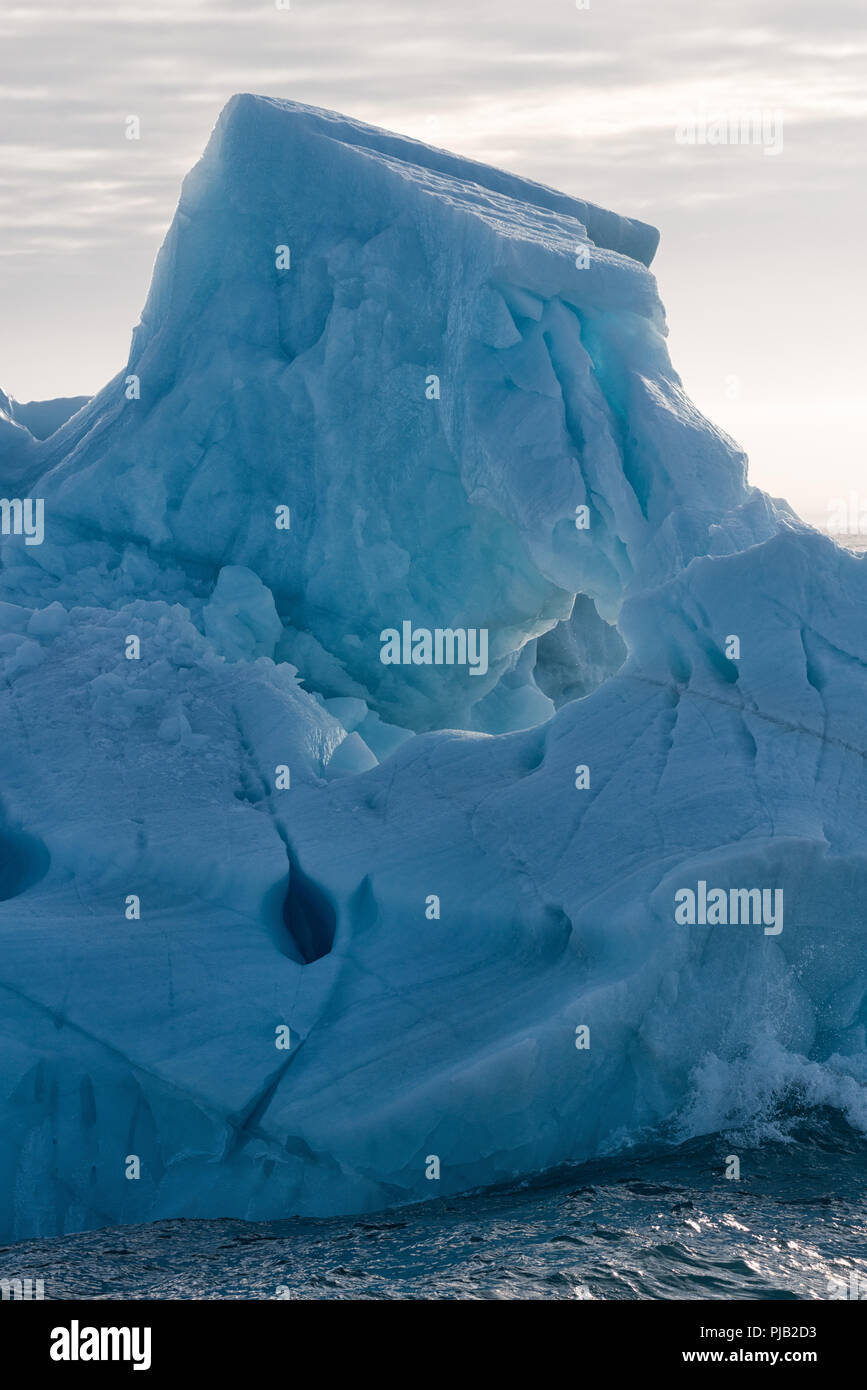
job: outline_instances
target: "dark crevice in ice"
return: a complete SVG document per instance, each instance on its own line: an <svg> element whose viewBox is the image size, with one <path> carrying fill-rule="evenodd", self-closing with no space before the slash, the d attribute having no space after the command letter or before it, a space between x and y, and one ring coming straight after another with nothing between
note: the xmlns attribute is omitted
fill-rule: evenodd
<svg viewBox="0 0 867 1390"><path fill-rule="evenodd" d="M291 852L287 850L290 860L290 871L288 889L282 906L282 920L303 963L309 964L329 954L333 946L337 924L337 914L332 900L320 886L304 874Z"/></svg>
<svg viewBox="0 0 867 1390"><path fill-rule="evenodd" d="M43 878L49 867L50 857L47 849L41 841L21 831L11 829L0 820L0 901L5 901L19 896Z"/></svg>

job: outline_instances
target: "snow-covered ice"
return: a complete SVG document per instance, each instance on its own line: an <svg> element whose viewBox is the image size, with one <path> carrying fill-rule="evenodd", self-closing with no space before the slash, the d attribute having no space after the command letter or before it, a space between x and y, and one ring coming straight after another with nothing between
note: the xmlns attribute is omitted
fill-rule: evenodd
<svg viewBox="0 0 867 1390"><path fill-rule="evenodd" d="M864 724L867 588L866 566L747 483L744 454L691 405L670 362L651 263L654 229L509 175L293 102L246 96L231 101L183 191L124 370L49 437L38 441L0 396L0 492L45 501L45 542L0 539L0 1029L0 1237L10 1238L175 1215L268 1217L364 1210L488 1183L606 1152L650 1135L695 1133L754 1116L787 1087L867 1128L863 924L867 882ZM784 890L785 928L676 924L673 895L699 884ZM383 664L380 633L409 621L417 630L487 630L491 657L484 676L461 664Z"/></svg>

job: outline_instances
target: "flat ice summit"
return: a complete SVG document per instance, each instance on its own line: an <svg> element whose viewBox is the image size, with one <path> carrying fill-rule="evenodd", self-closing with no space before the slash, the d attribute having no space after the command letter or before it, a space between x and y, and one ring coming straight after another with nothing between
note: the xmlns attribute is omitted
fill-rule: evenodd
<svg viewBox="0 0 867 1390"><path fill-rule="evenodd" d="M867 677L867 569L747 483L744 454L691 406L667 357L664 316L649 267L658 238L652 228L534 184L320 110L246 95L232 99L184 189L125 368L55 432L39 440L0 398L0 491L45 501L45 542L0 541L0 704L4 734L0 792L0 1235L4 1239L176 1215L268 1217L367 1210L511 1178L655 1137L676 1137L766 1118L787 1095L835 1108L866 1129L864 900L867 896L864 712ZM674 921L675 893L698 885L783 892L786 928ZM421 630L486 631L487 665L383 663L379 635L406 622Z"/></svg>

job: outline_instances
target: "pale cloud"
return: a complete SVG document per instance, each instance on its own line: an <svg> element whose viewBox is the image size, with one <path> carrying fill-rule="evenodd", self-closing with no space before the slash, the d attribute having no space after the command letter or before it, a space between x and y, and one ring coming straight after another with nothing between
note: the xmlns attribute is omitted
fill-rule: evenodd
<svg viewBox="0 0 867 1390"><path fill-rule="evenodd" d="M523 174L657 224L663 234L656 268L671 323L673 358L700 405L751 449L758 482L794 458L794 494L808 487L802 441L834 430L834 410L815 408L812 433L785 403L854 397L862 331L855 319L864 211L862 124L867 104L867 49L861 0L706 0L596 0L580 12L569 0L441 0L431 5L400 0L293 0L288 12L265 0L104 0L64 7L36 2L6 7L0 17L0 298L3 309L0 385L24 398L95 390L121 366L144 298L156 250L174 211L182 176L199 156L222 106L235 91L263 92L329 107ZM685 112L734 113L758 108L784 113L785 153L771 160L759 148L679 146L673 129ZM829 441L823 468L852 472L850 413L840 409L839 442ZM734 372L750 400L774 401L771 416L733 406L721 385ZM141 141L124 139L124 120L133 113L142 119Z"/></svg>

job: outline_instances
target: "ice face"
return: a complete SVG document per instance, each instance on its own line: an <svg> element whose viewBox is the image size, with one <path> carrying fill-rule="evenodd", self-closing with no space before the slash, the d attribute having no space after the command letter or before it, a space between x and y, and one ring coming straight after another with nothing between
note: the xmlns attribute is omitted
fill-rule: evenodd
<svg viewBox="0 0 867 1390"><path fill-rule="evenodd" d="M41 440L46 439L70 419L80 409L89 402L90 397L80 396L28 402L8 402L11 414L15 421L28 430L34 438Z"/></svg>
<svg viewBox="0 0 867 1390"><path fill-rule="evenodd" d="M4 392L0 389L0 482L5 487L12 489L21 476L25 474L35 452L33 436L26 426L16 418L14 404Z"/></svg>
<svg viewBox="0 0 867 1390"><path fill-rule="evenodd" d="M0 988L3 1004L0 1236L170 1215L270 1216L372 1209L581 1160L647 1135L697 1132L760 1116L788 1086L865 1124L863 719L867 569L747 484L743 454L693 409L668 360L651 261L654 230L495 170L296 104L242 96L231 102L183 193L125 369L51 438L0 452L3 486L45 501L45 542L5 535L0 574L0 709L5 744L0 793ZM744 920L676 922L676 894L744 893ZM783 891L785 928L777 935L745 910L764 889ZM486 632L486 671L457 659ZM381 660L385 630L397 634L399 661Z"/></svg>
<svg viewBox="0 0 867 1390"><path fill-rule="evenodd" d="M285 625L284 654L325 698L360 693L386 723L418 730L446 726L501 732L544 720L551 709L521 652L570 616L578 593L588 629L615 618L629 589L662 579L710 544L710 528L744 527L752 540L771 533L769 518L743 512L748 496L741 453L700 418L685 399L665 349L663 312L647 268L657 238L652 229L528 183L294 103L241 97L229 104L200 163L187 180L126 368L48 449L43 483L54 515L105 539L104 563L114 569L122 552L179 558L209 586L222 566L247 568L270 590ZM485 630L489 635L489 670L474 681L446 665L437 681L412 661L397 670L381 661L381 633L407 621L421 632ZM330 678L310 651L310 638L334 660Z"/></svg>

